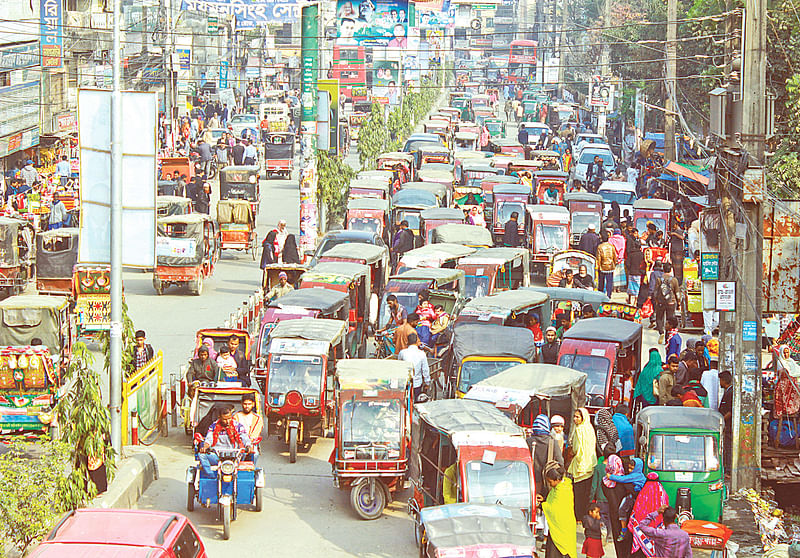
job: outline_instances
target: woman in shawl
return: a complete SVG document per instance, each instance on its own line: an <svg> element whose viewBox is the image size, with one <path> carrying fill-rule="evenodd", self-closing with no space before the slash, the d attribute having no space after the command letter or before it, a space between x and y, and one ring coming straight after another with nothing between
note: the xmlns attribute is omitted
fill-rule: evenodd
<svg viewBox="0 0 800 558"><path fill-rule="evenodd" d="M574 414L574 425L570 434L568 451L571 456L568 471L572 476L574 484L574 517L582 517L586 514L594 469L597 464L596 449L597 442L595 432L591 424L589 414L586 408L579 408Z"/></svg>
<svg viewBox="0 0 800 558"><path fill-rule="evenodd" d="M658 399L653 392L654 381L658 378L663 368L663 365L658 348L651 348L648 362L644 367L638 376L633 395L634 403L638 408L642 408L657 404Z"/></svg>
<svg viewBox="0 0 800 558"><path fill-rule="evenodd" d="M265 270L266 266L277 262L275 251L275 243L277 232L272 229L267 235L262 243L262 252L260 264L260 269Z"/></svg>
<svg viewBox="0 0 800 558"><path fill-rule="evenodd" d="M531 435L527 439L533 458L534 477L536 494L540 494L544 497L548 495L549 488L544 479L544 472L548 463L555 461L563 466L563 458L561 450L558 443L551 434L551 424L547 415L541 414L534 419L531 429Z"/></svg>
<svg viewBox="0 0 800 558"><path fill-rule="evenodd" d="M659 481L657 473L650 472L647 476L647 480L636 498L628 523L628 529L632 535L632 545L631 552L640 551L645 557L655 557L655 548L653 542L643 533L639 527L640 522L652 512L658 511L660 507L670 505L669 498ZM650 527L657 528L661 526L663 521L659 514L655 522L650 522Z"/></svg>
<svg viewBox="0 0 800 558"><path fill-rule="evenodd" d="M621 450L621 444L618 433L611 414L610 410L606 408L599 409L595 416L595 429L597 441L598 455L604 455L608 447L613 454Z"/></svg>
<svg viewBox="0 0 800 558"><path fill-rule="evenodd" d="M215 361L218 353L214 350L214 342L212 338L208 337L203 339L203 345L208 347L209 354L209 358Z"/></svg>
<svg viewBox="0 0 800 558"><path fill-rule="evenodd" d="M573 487L572 480L564 476L565 472L562 466L557 464L553 464L544 472L549 491L547 498L544 502L542 494L537 494L537 501L541 502L542 509L547 520L549 533L545 549L545 558L577 558L577 525L573 509Z"/></svg>
<svg viewBox="0 0 800 558"><path fill-rule="evenodd" d="M289 234L284 244L282 255L283 261L286 264L300 264L301 262L296 242L296 238L294 234Z"/></svg>
<svg viewBox="0 0 800 558"><path fill-rule="evenodd" d="M613 454L606 458L605 467L605 471L602 481L602 491L608 503L608 511L610 519L612 538L615 542L616 555L620 557L630 554L624 551L625 547L629 551L630 544L615 541L621 532L621 525L619 515L619 506L626 494L626 490L624 486L609 479L609 475L624 475L625 473L621 458L617 454Z"/></svg>

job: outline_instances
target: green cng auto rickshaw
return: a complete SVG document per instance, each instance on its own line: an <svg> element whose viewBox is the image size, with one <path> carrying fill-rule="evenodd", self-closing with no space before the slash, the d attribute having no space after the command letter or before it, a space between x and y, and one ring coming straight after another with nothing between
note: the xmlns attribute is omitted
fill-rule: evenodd
<svg viewBox="0 0 800 558"><path fill-rule="evenodd" d="M660 482L669 496L670 503L676 508L691 509L694 520L721 521L726 491L723 466L723 439L724 419L718 411L703 408L650 406L639 411L636 418L635 435L637 442L636 455L643 459L646 473L657 472Z"/></svg>

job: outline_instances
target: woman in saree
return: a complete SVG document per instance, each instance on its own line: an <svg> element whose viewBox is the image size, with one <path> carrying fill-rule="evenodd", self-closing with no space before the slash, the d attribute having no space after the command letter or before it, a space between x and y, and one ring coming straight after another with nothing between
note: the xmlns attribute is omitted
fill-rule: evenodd
<svg viewBox="0 0 800 558"><path fill-rule="evenodd" d="M640 551L643 556L650 558L655 557L655 548L653 542L643 533L639 527L640 522L652 512L658 511L661 507L670 505L669 498L659 481L657 473L650 472L647 476L647 480L636 498L628 523L628 529L632 536L632 543L631 554ZM660 527L663 521L660 514L656 521L649 525L654 528Z"/></svg>
<svg viewBox="0 0 800 558"><path fill-rule="evenodd" d="M648 362L643 368L637 379L633 395L635 409L637 410L657 403L658 399L655 395L653 389L654 382L659 376L663 368L663 363L658 348L651 348Z"/></svg>

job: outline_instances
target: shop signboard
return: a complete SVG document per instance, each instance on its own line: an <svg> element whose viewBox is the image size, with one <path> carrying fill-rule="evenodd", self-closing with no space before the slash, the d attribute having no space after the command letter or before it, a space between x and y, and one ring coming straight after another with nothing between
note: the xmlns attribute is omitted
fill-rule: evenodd
<svg viewBox="0 0 800 558"><path fill-rule="evenodd" d="M39 42L31 42L23 44L5 47L0 48L0 71L7 71L39 65Z"/></svg>
<svg viewBox="0 0 800 558"><path fill-rule="evenodd" d="M207 27L209 33L213 34L217 32L212 30L212 16L216 20L230 16L235 18L237 29L251 29L259 27L264 27L270 24L293 23L299 20L301 6L299 0L249 0L245 2L241 0L182 0L181 7L182 11L198 12L210 15Z"/></svg>
<svg viewBox="0 0 800 558"><path fill-rule="evenodd" d="M701 253L701 280L719 280L719 253Z"/></svg>
<svg viewBox="0 0 800 558"><path fill-rule="evenodd" d="M176 51L178 55L179 59L179 70L190 70L191 66L191 48L177 48Z"/></svg>
<svg viewBox="0 0 800 558"><path fill-rule="evenodd" d="M62 23L63 19L62 0L40 0L40 31L41 57L41 66L44 68L58 68L62 67L63 41Z"/></svg>
<svg viewBox="0 0 800 558"><path fill-rule="evenodd" d="M343 46L354 46L359 44L388 46L395 48L407 48L407 40L409 5L408 0L337 0L337 24L338 30L336 44Z"/></svg>
<svg viewBox="0 0 800 558"><path fill-rule="evenodd" d="M723 312L731 312L735 311L736 287L736 283L733 281L718 281L715 283L716 291L716 310Z"/></svg>

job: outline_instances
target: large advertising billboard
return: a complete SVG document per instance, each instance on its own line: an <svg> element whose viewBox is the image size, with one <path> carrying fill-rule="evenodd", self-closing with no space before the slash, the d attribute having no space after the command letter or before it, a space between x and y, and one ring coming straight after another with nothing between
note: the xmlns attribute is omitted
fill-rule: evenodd
<svg viewBox="0 0 800 558"><path fill-rule="evenodd" d="M408 0L337 0L337 35L336 44L343 46L354 46L359 44L370 45L381 45L396 48L407 48L408 10Z"/></svg>
<svg viewBox="0 0 800 558"><path fill-rule="evenodd" d="M374 71L372 85L372 97L373 101L393 105L398 105L401 88L401 84L399 78L399 63L395 61L383 60L373 62L373 67Z"/></svg>

